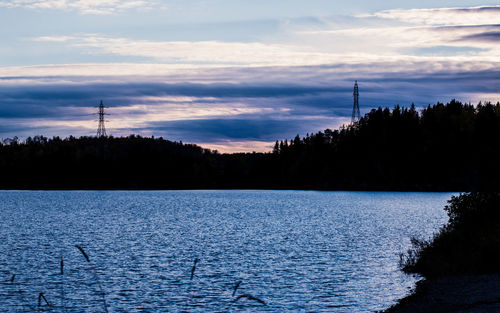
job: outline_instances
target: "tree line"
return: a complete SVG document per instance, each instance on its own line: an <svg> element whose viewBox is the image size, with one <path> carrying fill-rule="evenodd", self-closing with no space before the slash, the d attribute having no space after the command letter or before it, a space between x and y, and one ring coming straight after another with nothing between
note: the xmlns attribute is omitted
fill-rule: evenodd
<svg viewBox="0 0 500 313"><path fill-rule="evenodd" d="M0 144L0 188L5 189L230 189L234 188L269 189L366 190L402 190L445 191L499 190L500 165L497 159L500 148L500 103L466 104L453 100L446 104L438 103L417 112L415 106L373 109L356 123L289 140L277 141L273 150L267 153L245 153L223 154L194 145L157 138L132 135L128 137L71 137L66 138L37 136L21 141L16 138L5 140Z"/></svg>

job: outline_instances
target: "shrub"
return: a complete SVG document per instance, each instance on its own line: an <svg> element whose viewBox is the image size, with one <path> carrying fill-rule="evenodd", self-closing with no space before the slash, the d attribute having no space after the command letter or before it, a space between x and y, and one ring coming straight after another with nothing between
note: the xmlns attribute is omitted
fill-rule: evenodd
<svg viewBox="0 0 500 313"><path fill-rule="evenodd" d="M500 256L500 193L496 192L485 193L473 192L453 197L445 208L449 217L448 223L429 241L412 238L412 247L406 254L401 256L400 263L402 270L408 273L417 273L427 276L434 276L460 274L471 274L499 272Z"/></svg>

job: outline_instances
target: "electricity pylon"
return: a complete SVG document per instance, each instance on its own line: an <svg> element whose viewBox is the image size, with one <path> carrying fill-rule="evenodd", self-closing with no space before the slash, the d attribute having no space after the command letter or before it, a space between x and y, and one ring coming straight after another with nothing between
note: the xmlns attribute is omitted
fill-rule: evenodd
<svg viewBox="0 0 500 313"><path fill-rule="evenodd" d="M359 121L360 119L359 99L359 91L357 81L355 81L353 96L354 96L354 103L353 107L351 123L353 123L353 124Z"/></svg>
<svg viewBox="0 0 500 313"><path fill-rule="evenodd" d="M97 137L105 137L107 136L106 132L105 123L105 118L104 116L108 114L104 113L105 105L104 107L103 102L101 99L99 106L98 105L99 111L98 109L99 120L97 132Z"/></svg>

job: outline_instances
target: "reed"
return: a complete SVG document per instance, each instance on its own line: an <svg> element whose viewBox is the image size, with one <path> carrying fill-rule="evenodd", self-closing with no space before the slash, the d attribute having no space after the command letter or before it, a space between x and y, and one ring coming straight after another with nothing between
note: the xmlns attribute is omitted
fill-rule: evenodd
<svg viewBox="0 0 500 313"><path fill-rule="evenodd" d="M256 301L264 305L266 305L266 303L262 300L252 295L248 294L243 294L239 296L232 302L237 302L239 300L243 298L247 298L247 299Z"/></svg>
<svg viewBox="0 0 500 313"><path fill-rule="evenodd" d="M63 312L66 312L65 304L65 300L64 283L64 265L63 256L61 256L60 259L60 266L61 284L61 307Z"/></svg>
<svg viewBox="0 0 500 313"><path fill-rule="evenodd" d="M242 282L243 281L238 281L234 287L232 295L232 297L234 297L237 291L237 290L241 284Z"/></svg>
<svg viewBox="0 0 500 313"><path fill-rule="evenodd" d="M51 306L50 304L44 295L44 293L42 292L39 293L38 302L38 307L42 306L41 305L41 300L43 299L47 306Z"/></svg>
<svg viewBox="0 0 500 313"><path fill-rule="evenodd" d="M85 258L87 261L88 262L90 263L90 260L88 256L82 247L78 245L75 245L75 247L79 249L79 250Z"/></svg>
<svg viewBox="0 0 500 313"><path fill-rule="evenodd" d="M99 278L95 269L90 261L90 259L87 254L81 246L77 245L74 246L80 251L87 261L87 262L91 264L90 269L94 277L94 278L98 285L102 299L103 303L104 311L107 313L108 313L107 303L106 300L105 293Z"/></svg>
<svg viewBox="0 0 500 313"><path fill-rule="evenodd" d="M191 272L191 277L190 279L192 280L194 276L196 268L197 263L201 260L197 258L195 258L193 266Z"/></svg>
<svg viewBox="0 0 500 313"><path fill-rule="evenodd" d="M31 309L31 305L27 302L25 298L19 282L20 281L15 279L19 277L18 276L17 274L13 274L8 282L13 285L18 287L17 288L16 292L14 292L14 294L18 294L20 296L21 300L21 304L20 306L24 307L23 312L26 311L26 307L28 307L28 312L34 311Z"/></svg>

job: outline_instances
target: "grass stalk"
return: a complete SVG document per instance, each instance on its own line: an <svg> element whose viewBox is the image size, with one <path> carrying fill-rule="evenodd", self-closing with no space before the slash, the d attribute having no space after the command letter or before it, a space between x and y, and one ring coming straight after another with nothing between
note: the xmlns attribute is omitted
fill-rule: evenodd
<svg viewBox="0 0 500 313"><path fill-rule="evenodd" d="M87 262L91 264L90 269L94 277L94 278L98 285L102 299L103 303L104 311L108 313L107 303L106 300L105 293L99 278L96 270L91 262L89 257L82 247L78 245L74 245L82 254L86 260Z"/></svg>
<svg viewBox="0 0 500 313"><path fill-rule="evenodd" d="M61 304L62 312L66 312L65 304L65 300L64 283L64 265L63 256L61 256L60 259L60 266L61 284Z"/></svg>

